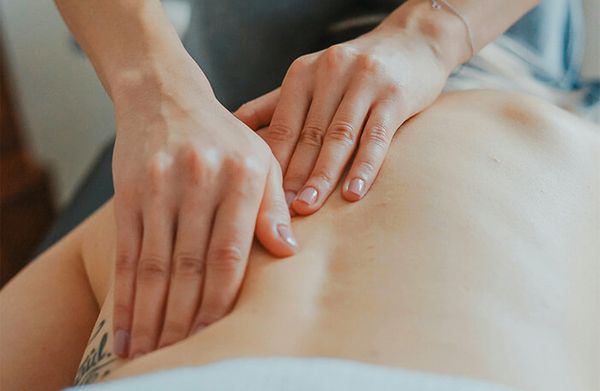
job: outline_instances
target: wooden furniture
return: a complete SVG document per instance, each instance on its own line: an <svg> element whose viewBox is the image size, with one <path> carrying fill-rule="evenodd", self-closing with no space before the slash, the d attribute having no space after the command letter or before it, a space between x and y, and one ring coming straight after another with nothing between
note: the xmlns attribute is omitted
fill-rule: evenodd
<svg viewBox="0 0 600 391"><path fill-rule="evenodd" d="M8 69L0 39L0 288L27 263L33 255L36 246L48 229L54 216L54 209L51 194L49 176L46 170L36 164L27 148L9 82Z"/></svg>

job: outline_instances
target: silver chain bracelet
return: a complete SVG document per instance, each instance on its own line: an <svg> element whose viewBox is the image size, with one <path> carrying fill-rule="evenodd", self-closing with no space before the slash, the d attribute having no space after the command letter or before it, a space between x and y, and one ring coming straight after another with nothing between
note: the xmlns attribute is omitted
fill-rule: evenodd
<svg viewBox="0 0 600 391"><path fill-rule="evenodd" d="M465 27L467 32L468 41L471 53L471 57L473 57L475 53L473 35L469 24L466 19L462 15L462 14L455 9L448 1L444 0L431 0L431 4L432 8L437 9L447 8L447 9L461 20Z"/></svg>

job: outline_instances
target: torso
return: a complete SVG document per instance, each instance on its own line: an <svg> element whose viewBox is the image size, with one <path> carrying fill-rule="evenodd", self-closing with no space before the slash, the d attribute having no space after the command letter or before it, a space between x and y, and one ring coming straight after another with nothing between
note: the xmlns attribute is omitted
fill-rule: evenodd
<svg viewBox="0 0 600 391"><path fill-rule="evenodd" d="M110 375L110 379L181 366L198 365L239 356L309 356L338 357L391 366L472 377L529 389L584 389L593 383L598 360L594 346L580 342L595 340L599 328L597 298L598 250L594 248L598 227L592 210L598 212L597 149L597 140L580 121L560 111L546 118L532 115L526 104L511 102L512 98L487 92L453 94L438 101L427 113L411 120L397 135L379 178L363 202L347 203L335 192L322 210L310 217L294 219L294 229L302 248L296 256L280 260L272 258L256 244L253 248L244 285L232 314L182 342L128 363ZM95 294L102 300L108 292L109 270L93 260L110 256L111 240L95 238L83 247ZM96 234L110 229L110 216Z"/></svg>

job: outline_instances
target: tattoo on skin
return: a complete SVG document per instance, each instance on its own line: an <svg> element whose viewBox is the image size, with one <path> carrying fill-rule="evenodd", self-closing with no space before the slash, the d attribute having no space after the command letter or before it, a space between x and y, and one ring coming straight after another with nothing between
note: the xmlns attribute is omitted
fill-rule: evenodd
<svg viewBox="0 0 600 391"><path fill-rule="evenodd" d="M75 376L74 385L81 385L93 383L103 378L109 374L112 364L119 358L107 350L109 334L109 329L106 320L99 321L88 342L88 349L85 354Z"/></svg>

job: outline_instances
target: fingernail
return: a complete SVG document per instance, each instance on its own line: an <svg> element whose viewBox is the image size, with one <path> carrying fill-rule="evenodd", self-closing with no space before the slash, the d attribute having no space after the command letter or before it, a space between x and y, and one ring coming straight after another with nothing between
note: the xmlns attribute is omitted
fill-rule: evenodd
<svg viewBox="0 0 600 391"><path fill-rule="evenodd" d="M348 187L348 191L362 198L365 187L365 182L363 179L357 178L353 178L350 182Z"/></svg>
<svg viewBox="0 0 600 391"><path fill-rule="evenodd" d="M287 202L288 208L289 208L296 197L296 193L291 191L286 191L285 194L286 204Z"/></svg>
<svg viewBox="0 0 600 391"><path fill-rule="evenodd" d="M284 224L280 224L278 225L277 226L277 230L280 236L286 243L292 247L297 247L297 243L296 239L295 239L291 229L288 225Z"/></svg>
<svg viewBox="0 0 600 391"><path fill-rule="evenodd" d="M116 355L120 357L126 357L129 343L129 332L120 329L115 332L114 338L114 350Z"/></svg>
<svg viewBox="0 0 600 391"><path fill-rule="evenodd" d="M318 195L318 193L316 189L312 187L305 187L300 194L297 199L309 205L313 204L316 200Z"/></svg>

